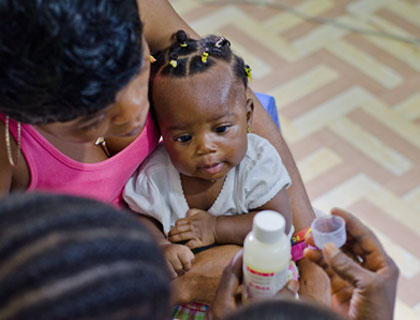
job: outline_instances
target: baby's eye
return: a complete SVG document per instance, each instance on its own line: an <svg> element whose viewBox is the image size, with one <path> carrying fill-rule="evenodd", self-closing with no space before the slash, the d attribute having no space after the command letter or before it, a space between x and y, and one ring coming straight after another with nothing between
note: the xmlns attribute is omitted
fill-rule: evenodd
<svg viewBox="0 0 420 320"><path fill-rule="evenodd" d="M218 133L222 133L226 132L229 126L227 125L222 125L224 126L220 126L216 128L216 132Z"/></svg>
<svg viewBox="0 0 420 320"><path fill-rule="evenodd" d="M190 139L191 141L191 136L189 135L184 135L177 137L174 139L175 141L184 143L189 141Z"/></svg>

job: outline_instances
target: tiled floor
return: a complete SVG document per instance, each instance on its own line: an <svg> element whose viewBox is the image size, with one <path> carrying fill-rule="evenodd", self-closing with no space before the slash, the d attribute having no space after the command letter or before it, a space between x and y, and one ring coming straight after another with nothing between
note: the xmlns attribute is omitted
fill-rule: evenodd
<svg viewBox="0 0 420 320"><path fill-rule="evenodd" d="M179 13L202 35L213 33L229 37L235 50L253 67L253 89L275 96L284 134L291 148L306 184L309 195L315 206L325 211L334 206L340 206L351 210L376 231L387 250L401 269L396 315L396 319L420 319L420 197L420 39L416 44L400 40L391 39L389 34L412 41L416 36L420 37L420 1L410 0L254 0L255 4L240 4L236 1L173 0L171 2ZM317 17L318 21L310 21L307 17ZM364 30L376 35L358 32Z"/></svg>

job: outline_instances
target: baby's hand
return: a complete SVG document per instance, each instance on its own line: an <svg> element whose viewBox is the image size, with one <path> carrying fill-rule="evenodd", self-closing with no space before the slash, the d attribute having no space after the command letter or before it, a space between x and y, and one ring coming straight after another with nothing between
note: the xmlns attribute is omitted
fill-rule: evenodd
<svg viewBox="0 0 420 320"><path fill-rule="evenodd" d="M183 274L191 269L192 263L194 259L194 255L191 250L191 249L184 245L178 244L166 244L162 246L162 248L165 256L167 260L171 277L173 279L177 278L178 276L182 276Z"/></svg>
<svg viewBox="0 0 420 320"><path fill-rule="evenodd" d="M216 242L216 217L203 210L197 209L190 209L187 213L187 217L177 220L174 227L169 231L168 240L174 243L184 241L188 241L185 245L192 249L210 245Z"/></svg>

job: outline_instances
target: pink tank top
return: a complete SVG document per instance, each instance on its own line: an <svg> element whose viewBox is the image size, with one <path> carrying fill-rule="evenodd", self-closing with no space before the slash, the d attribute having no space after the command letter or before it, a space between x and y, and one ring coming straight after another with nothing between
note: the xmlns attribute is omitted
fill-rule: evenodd
<svg viewBox="0 0 420 320"><path fill-rule="evenodd" d="M108 159L98 163L84 163L78 162L66 156L59 151L34 128L27 124L21 124L21 149L29 168L30 174L30 183L27 191L35 190L59 193L64 193L88 197L119 206L123 206L122 193L125 184L144 159L154 150L158 143L159 137L159 132L149 111L144 130L131 144L117 154ZM10 119L9 124L9 130L17 141L17 121ZM5 123L5 115L0 113L0 118Z"/></svg>

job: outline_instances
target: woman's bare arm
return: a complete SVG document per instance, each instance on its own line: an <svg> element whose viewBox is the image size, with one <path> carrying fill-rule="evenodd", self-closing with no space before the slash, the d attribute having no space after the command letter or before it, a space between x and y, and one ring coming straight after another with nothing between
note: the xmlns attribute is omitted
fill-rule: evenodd
<svg viewBox="0 0 420 320"><path fill-rule="evenodd" d="M278 192L278 194L272 199L262 206L246 214L227 216L217 216L216 233L216 238L218 243L225 243L242 244L246 236L251 230L254 216L259 212L265 210L273 210L281 213L286 221L286 226L285 231L287 235L291 227L291 212L289 199L285 188Z"/></svg>
<svg viewBox="0 0 420 320"><path fill-rule="evenodd" d="M269 140L279 153L292 181L292 185L287 189L293 214L293 225L297 231L301 230L309 226L314 218L313 210L295 162L291 153L284 139L279 130L269 115L258 100L253 93L251 93L254 98L254 111L252 128L255 133Z"/></svg>
<svg viewBox="0 0 420 320"><path fill-rule="evenodd" d="M139 7L141 20L143 23L145 37L152 53L167 47L171 44L171 36L177 31L181 29L185 31L189 36L196 39L200 38L198 34L179 16L167 0L137 0Z"/></svg>

